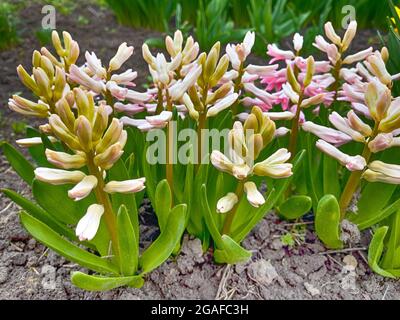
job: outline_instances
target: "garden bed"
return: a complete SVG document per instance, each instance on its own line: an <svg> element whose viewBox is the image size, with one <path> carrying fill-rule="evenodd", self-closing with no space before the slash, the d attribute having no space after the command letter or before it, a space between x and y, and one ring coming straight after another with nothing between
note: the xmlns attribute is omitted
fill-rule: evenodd
<svg viewBox="0 0 400 320"><path fill-rule="evenodd" d="M35 241L23 230L18 218L18 207L0 193L0 299L400 299L400 283L372 273L367 264L367 248L370 238L370 230L361 235L361 241L352 248L337 252L328 252L315 236L310 222L306 221L296 225L281 221L272 213L264 219L242 244L254 253L249 263L233 266L214 265L210 253L202 254L200 241L185 237L181 253L148 276L142 289L118 289L103 293L91 293L76 288L70 282L70 272L79 268ZM126 41L136 49L133 57L127 62L127 66L137 71L139 76L136 82L139 88L148 73L148 68L141 56L141 45L145 39L161 34L146 30L135 30L118 25L111 13L95 6L81 5L79 15L74 13L67 16L57 15L57 30L68 30L80 44L82 53L89 49L105 60L111 57L120 43ZM25 91L17 77L15 69L19 63L29 67L32 48L40 48L39 43L32 31L40 27L41 7L36 5L25 9L20 13L22 36L21 44L11 50L0 52L0 101L1 108L0 128L0 140L12 142L19 136L12 128L12 124L21 121L22 117L8 110L6 103L11 94ZM29 197L30 190L10 168L4 156L0 153L0 188L9 188ZM157 235L156 221L150 207L145 204L140 210L142 246ZM289 232L300 234L294 238L299 241L291 246L284 246L280 238ZM373 32L360 32L357 40L363 49ZM354 263L349 255L356 259L357 265L354 272L348 265ZM84 16L86 22L82 23L78 16Z"/></svg>

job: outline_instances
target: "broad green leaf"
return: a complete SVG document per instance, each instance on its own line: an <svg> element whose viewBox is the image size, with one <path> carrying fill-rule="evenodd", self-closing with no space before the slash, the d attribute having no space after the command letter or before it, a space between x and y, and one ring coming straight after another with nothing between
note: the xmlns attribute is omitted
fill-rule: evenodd
<svg viewBox="0 0 400 320"><path fill-rule="evenodd" d="M201 189L201 200L200 200L202 207L202 212L204 212L204 218L209 232L216 245L216 247L221 249L224 248L224 243L222 239L221 235L215 222L213 219L212 213L208 203L206 186L204 183Z"/></svg>
<svg viewBox="0 0 400 320"><path fill-rule="evenodd" d="M137 206L135 196L134 194L129 194L115 193L111 195L112 204L114 212L117 213L122 204L124 205L128 211L129 216L135 233L135 237L138 242L139 236L139 227ZM122 159L119 159L107 173L108 177L108 182L113 180L118 181L130 180L129 175Z"/></svg>
<svg viewBox="0 0 400 320"><path fill-rule="evenodd" d="M30 162L26 160L26 157L16 150L13 146L6 142L1 142L0 147L2 148L3 152L11 166L22 179L30 185L31 185L34 178L35 177L34 172L34 167Z"/></svg>
<svg viewBox="0 0 400 320"><path fill-rule="evenodd" d="M143 253L139 261L142 268L142 273L147 273L158 267L160 265L167 260L179 242L185 229L185 223L187 207L185 204L179 204L170 211L165 228L160 235Z"/></svg>
<svg viewBox="0 0 400 320"><path fill-rule="evenodd" d="M75 225L86 212L87 208L90 204L95 203L94 197L88 197L79 201L74 201L68 197L68 190L72 188L72 185L53 185L34 179L32 186L32 191L35 198L39 205L58 220L66 224L70 224Z"/></svg>
<svg viewBox="0 0 400 320"><path fill-rule="evenodd" d="M395 255L399 253L398 250L400 246L400 211L398 211L394 214L389 217L389 226L390 224L389 230L390 232L389 239L386 245L386 251L382 260L382 268L387 270L388 269L393 269L398 268L397 261L400 261L400 257Z"/></svg>
<svg viewBox="0 0 400 320"><path fill-rule="evenodd" d="M383 250L384 246L384 240L389 228L386 226L378 228L374 234L369 246L368 255L368 263L372 270L377 273L385 277L396 278L391 273L387 271L382 269L379 265Z"/></svg>
<svg viewBox="0 0 400 320"><path fill-rule="evenodd" d="M377 213L381 211L389 201L397 186L395 185L377 182L369 182L362 191L361 196L357 204L358 209L357 214L349 214L349 220L356 224L364 224L373 219L377 216Z"/></svg>
<svg viewBox="0 0 400 320"><path fill-rule="evenodd" d="M120 268L123 275L129 276L134 275L137 270L138 265L139 251L138 242L136 238L134 230L127 210L125 206L121 205L117 215L117 222L118 236L119 248Z"/></svg>
<svg viewBox="0 0 400 320"><path fill-rule="evenodd" d="M395 212L395 211L400 209L400 199L399 199L378 213L368 219L364 219L361 223L358 224L358 229L363 230L372 226L376 224L385 219Z"/></svg>
<svg viewBox="0 0 400 320"><path fill-rule="evenodd" d="M243 225L232 231L232 238L236 241L240 243L247 235L261 220L264 216L270 212L272 208L275 204L277 199L275 189L272 189L269 194L266 200L265 204L258 208L254 213L249 222L247 222Z"/></svg>
<svg viewBox="0 0 400 320"><path fill-rule="evenodd" d="M67 237L72 240L77 240L77 238L72 230L65 225L61 223L55 219L44 210L32 202L15 192L11 190L5 189L0 190L9 198L22 208L22 209L26 211L32 216L47 225L52 229L57 232Z"/></svg>
<svg viewBox="0 0 400 320"><path fill-rule="evenodd" d="M155 193L155 201L154 205L155 209L155 213L156 213L161 233L166 225L171 208L172 203L172 199L171 190L167 180L165 179L158 183Z"/></svg>
<svg viewBox="0 0 400 320"><path fill-rule="evenodd" d="M118 273L117 268L108 261L84 250L68 241L37 219L23 211L20 214L21 223L30 234L36 239L66 258L81 265L82 266L101 273Z"/></svg>
<svg viewBox="0 0 400 320"><path fill-rule="evenodd" d="M324 194L331 194L338 198L340 196L341 192L338 170L337 161L331 157L325 154L323 154L323 188Z"/></svg>
<svg viewBox="0 0 400 320"><path fill-rule="evenodd" d="M302 195L297 195L291 197L284 202L284 203L279 206L279 211L282 216L286 219L295 219L299 218L308 212L309 212L312 206L312 201L310 197Z"/></svg>
<svg viewBox="0 0 400 320"><path fill-rule="evenodd" d="M94 193L85 198L79 201L74 201L68 197L68 190L72 188L72 185L59 185L57 186L45 183L35 179L32 185L32 191L37 203L55 219L67 225L76 225L86 212L88 207L92 204L97 202ZM100 226L95 237L91 242L95 245L99 253L103 256L108 254L109 244L109 235L103 218L101 220Z"/></svg>
<svg viewBox="0 0 400 320"><path fill-rule="evenodd" d="M333 249L342 248L343 244L340 238L340 210L339 205L336 198L332 195L326 195L320 199L315 216L315 226L316 232L320 240L329 248Z"/></svg>
<svg viewBox="0 0 400 320"><path fill-rule="evenodd" d="M131 287L139 288L143 286L144 282L143 278L140 276L114 277L110 277L90 275L77 271L72 273L71 278L71 282L76 286L82 289L90 291L107 291L119 287L127 285Z"/></svg>
<svg viewBox="0 0 400 320"><path fill-rule="evenodd" d="M215 250L214 254L214 258L217 263L222 263L233 264L238 263L245 262L249 260L252 254L251 252L247 250L240 246L240 245L227 235L222 235L223 249L219 248Z"/></svg>
<svg viewBox="0 0 400 320"><path fill-rule="evenodd" d="M52 167L52 166L47 160L45 153L45 148L43 144L39 144L41 145L36 145L28 148L29 152L34 160L38 166L43 167ZM37 137L41 137L41 133L35 129L31 127L27 127L26 132L28 138Z"/></svg>

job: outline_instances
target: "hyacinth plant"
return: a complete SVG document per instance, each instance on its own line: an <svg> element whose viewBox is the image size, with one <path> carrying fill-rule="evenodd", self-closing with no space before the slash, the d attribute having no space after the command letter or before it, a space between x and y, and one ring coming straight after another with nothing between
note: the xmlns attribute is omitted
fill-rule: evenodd
<svg viewBox="0 0 400 320"><path fill-rule="evenodd" d="M62 255L98 273L94 276L75 271L72 276L73 283L88 290L105 290L124 285L139 287L143 284L144 275L163 263L169 256L179 254L181 238L184 230L201 240L205 251L212 247L216 263L236 263L248 260L252 253L241 246L241 241L271 209L285 219L297 219L309 212L314 213L316 233L328 248L338 248L346 245L340 229L351 222L361 229L383 224L372 240L369 257L371 267L381 275L399 277L397 226L400 203L398 196L399 166L396 148L399 144L399 99L392 96L392 85L399 75L392 75L385 69L389 56L386 48L376 52L371 48L347 55L358 25L353 20L341 38L329 22L325 26L326 38L317 35L314 45L327 59L319 61L312 56L302 57L303 37L297 33L293 36L293 50L282 50L274 44L268 45L267 54L270 58L264 66L246 63L254 44L255 34L249 31L241 44L227 44L224 53L218 41L209 51L200 53L199 46L192 37L184 39L180 31L165 39L166 54L152 52L145 43L142 48L142 55L148 66L152 81L145 93L134 90L137 73L130 69L120 71L135 49L124 42L106 66L93 52L85 52L85 63L78 67L79 45L64 31L62 42L56 31L52 37L55 54L44 48L33 53L31 74L20 65L17 69L20 79L37 99L31 100L15 95L9 101L9 108L24 115L40 118L44 122L38 129L28 128L26 138L17 140L17 145L27 148L35 164L31 163L8 143L2 143L3 151L13 168L32 188L35 204L10 190L2 191L20 206L22 224L34 237ZM160 236L145 250L139 250L139 228L138 209L145 195L150 200L158 221ZM387 224L392 225L387 246L382 258L383 242L388 231Z"/></svg>

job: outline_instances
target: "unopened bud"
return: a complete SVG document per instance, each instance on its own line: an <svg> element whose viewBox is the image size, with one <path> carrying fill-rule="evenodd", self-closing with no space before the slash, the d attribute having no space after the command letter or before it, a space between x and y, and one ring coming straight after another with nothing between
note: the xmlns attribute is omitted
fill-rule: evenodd
<svg viewBox="0 0 400 320"><path fill-rule="evenodd" d="M88 152L92 150L92 129L91 125L89 121L86 117L81 115L76 119L75 124L75 131L82 149L86 152Z"/></svg>
<svg viewBox="0 0 400 320"><path fill-rule="evenodd" d="M118 142L112 145L103 152L95 156L94 161L95 165L102 168L102 169L107 170L111 168L116 161L120 158L123 153L122 147L120 143Z"/></svg>

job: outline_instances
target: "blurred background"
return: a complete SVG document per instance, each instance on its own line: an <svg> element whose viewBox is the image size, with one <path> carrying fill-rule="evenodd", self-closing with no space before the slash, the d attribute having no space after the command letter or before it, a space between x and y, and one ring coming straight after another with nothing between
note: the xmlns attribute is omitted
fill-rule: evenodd
<svg viewBox="0 0 400 320"><path fill-rule="evenodd" d="M185 36L192 35L199 43L202 50L207 50L217 41L221 41L222 45L241 40L248 30L256 31L256 42L252 57L258 64L267 63L266 48L268 43L276 43L283 48L290 48L293 34L299 31L304 37L304 56L317 53L312 44L316 35L323 34L323 26L326 21L331 21L338 32L342 34L351 17L358 21L358 34L353 44L353 51L364 49L370 46L377 48L387 45L391 54L389 68L394 74L400 71L400 39L398 35L399 18L397 6L400 1L379 0L193 0L0 0L0 126L4 128L5 118L10 119L7 130L0 130L0 140L25 130L25 123L7 110L7 101L9 96L24 91L16 75L15 69L19 63L30 69L32 51L51 43L51 28L43 28L54 22L54 27L59 31L67 30L80 45L82 54L87 50L96 52L97 56L106 61L113 55L119 44L126 41L137 50L127 66L138 71L137 86L146 86L148 70L141 56L141 45L146 41L152 49L163 50L165 34L173 34L176 29L181 29ZM48 16L54 13L54 21Z"/></svg>

